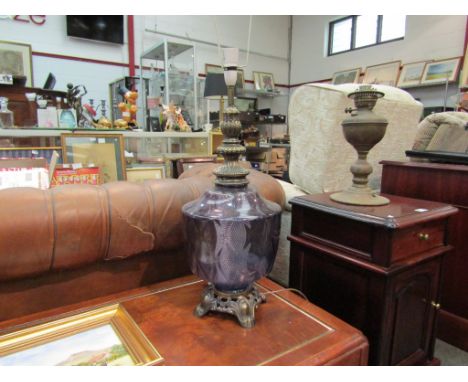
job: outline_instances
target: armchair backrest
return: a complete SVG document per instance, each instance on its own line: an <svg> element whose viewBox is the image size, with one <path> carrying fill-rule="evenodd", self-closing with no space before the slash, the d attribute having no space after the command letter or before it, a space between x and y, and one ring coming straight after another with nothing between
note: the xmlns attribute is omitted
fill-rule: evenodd
<svg viewBox="0 0 468 382"><path fill-rule="evenodd" d="M351 185L352 177L349 168L357 158L356 150L345 140L340 122L349 117L344 111L346 107L354 107L353 101L346 96L358 88L359 84L330 85L326 84L307 84L296 89L290 99L288 116L291 145L289 172L291 182L310 193L330 192L344 189ZM370 187L379 189L382 169L379 160L402 160L406 159L405 150L411 149L424 106L405 91L394 87L382 85L373 85L376 89L385 93L384 98L380 99L374 109L375 113L389 120L385 137L369 153L368 160L374 168L369 178Z"/></svg>

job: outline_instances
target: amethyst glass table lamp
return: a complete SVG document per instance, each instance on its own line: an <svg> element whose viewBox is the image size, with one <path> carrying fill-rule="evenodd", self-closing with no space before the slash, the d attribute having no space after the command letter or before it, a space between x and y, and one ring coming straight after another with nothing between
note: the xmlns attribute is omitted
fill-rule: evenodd
<svg viewBox="0 0 468 382"><path fill-rule="evenodd" d="M241 124L239 120L239 112L234 105L234 88L237 78L238 48L225 48L224 52L225 58L224 73L228 91L228 106L220 126L225 139L217 151L224 157L224 164L214 170L215 177L215 187L207 191L198 199L183 206L183 212L192 272L210 283L203 293L200 304L195 308L195 315L200 317L211 311L228 313L236 316L241 326L251 328L255 323L255 310L259 304L265 301L265 296L260 293L254 285L255 281L265 276L271 271L276 255L279 237L281 208L278 204L265 200L254 190L248 186L247 176L249 171L239 165L238 159L245 151L238 138L241 130Z"/></svg>

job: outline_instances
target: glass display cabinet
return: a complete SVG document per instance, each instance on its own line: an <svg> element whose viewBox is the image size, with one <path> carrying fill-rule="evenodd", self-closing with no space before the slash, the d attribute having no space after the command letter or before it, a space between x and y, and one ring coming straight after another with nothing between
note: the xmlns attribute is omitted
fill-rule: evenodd
<svg viewBox="0 0 468 382"><path fill-rule="evenodd" d="M197 88L197 74L195 70L195 46L183 43L173 42L161 38L155 45L141 54L140 59L140 68L151 68L148 84L143 93L142 106L146 131L162 131L164 127L159 125L159 104L168 105L172 102L181 109L182 115L193 131L199 131L201 128ZM141 69L139 78L143 78L143 69Z"/></svg>
<svg viewBox="0 0 468 382"><path fill-rule="evenodd" d="M167 175L170 177L169 162L181 158L210 156L218 144L218 140L214 140L211 134L204 132L194 133L172 132L163 132L159 133L130 131L83 129L78 130L44 129L38 128L34 129L0 129L0 158L36 158L41 157L50 160L54 151L59 152L59 163L61 163L62 151L61 133L72 133L78 135L83 133L89 135L122 134L125 152L125 161L129 167L141 164L149 164L162 161L167 163L168 169Z"/></svg>

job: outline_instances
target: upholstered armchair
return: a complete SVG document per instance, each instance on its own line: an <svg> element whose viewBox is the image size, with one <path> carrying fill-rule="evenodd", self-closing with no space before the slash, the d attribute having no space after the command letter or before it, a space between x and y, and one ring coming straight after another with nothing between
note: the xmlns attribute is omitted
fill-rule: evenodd
<svg viewBox="0 0 468 382"><path fill-rule="evenodd" d="M288 115L291 146L289 173L292 183L308 193L315 193L336 191L348 187L353 180L349 168L357 158L355 150L345 139L342 131L341 122L350 115L344 112L345 108L354 107L352 100L346 96L358 88L359 84L330 85L326 84L308 84L297 88L291 96ZM369 178L370 188L379 189L382 169L379 160L406 160L405 151L412 148L418 124L421 118L423 106L408 93L398 88L382 85L373 85L376 89L385 93L384 98L380 99L374 109L375 113L389 120L385 137L369 153L368 160L374 168Z"/></svg>
<svg viewBox="0 0 468 382"><path fill-rule="evenodd" d="M468 153L468 113L464 112L444 112L429 115L419 124L412 149L422 151L444 151L464 153Z"/></svg>

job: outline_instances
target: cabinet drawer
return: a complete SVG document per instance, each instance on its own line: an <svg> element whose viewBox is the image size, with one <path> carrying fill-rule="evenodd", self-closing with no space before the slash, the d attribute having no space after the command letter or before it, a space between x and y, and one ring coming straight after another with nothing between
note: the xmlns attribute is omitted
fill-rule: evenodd
<svg viewBox="0 0 468 382"><path fill-rule="evenodd" d="M445 227L445 221L439 221L441 220L416 225L406 229L395 231L392 242L392 260L395 261L407 257L444 245Z"/></svg>

